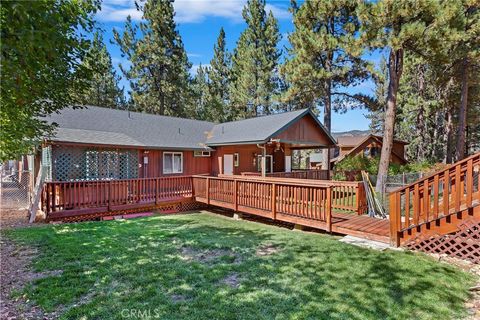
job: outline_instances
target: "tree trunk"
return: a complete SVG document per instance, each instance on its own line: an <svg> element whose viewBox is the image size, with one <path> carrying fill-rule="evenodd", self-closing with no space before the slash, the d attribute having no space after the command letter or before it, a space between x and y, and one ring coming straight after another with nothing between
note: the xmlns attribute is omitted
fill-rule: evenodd
<svg viewBox="0 0 480 320"><path fill-rule="evenodd" d="M466 122L468 95L468 82L469 62L467 57L464 57L462 65L462 76L461 85L462 85L460 106L459 113L458 132L457 136L456 149L456 161L462 160L465 156L465 144L466 126Z"/></svg>
<svg viewBox="0 0 480 320"><path fill-rule="evenodd" d="M389 81L387 99L387 106L385 114L384 127L381 155L377 177L376 190L378 192L382 192L383 180L387 175L393 144L396 111L397 95L400 80L403 69L403 49L394 50L392 48L389 55Z"/></svg>
<svg viewBox="0 0 480 320"><path fill-rule="evenodd" d="M326 129L330 134L331 130L331 80L326 80L325 82L325 86L324 113L324 125ZM329 148L323 150L322 165L322 169L325 170L329 170Z"/></svg>
<svg viewBox="0 0 480 320"><path fill-rule="evenodd" d="M453 157L453 125L452 112L451 107L447 106L446 117L446 129L445 133L446 137L445 141L446 145L445 159L445 163L448 164L452 163Z"/></svg>

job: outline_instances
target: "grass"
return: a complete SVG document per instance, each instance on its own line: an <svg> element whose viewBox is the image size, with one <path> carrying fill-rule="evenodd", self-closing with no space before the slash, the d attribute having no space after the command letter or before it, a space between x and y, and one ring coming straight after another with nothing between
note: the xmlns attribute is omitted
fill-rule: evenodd
<svg viewBox="0 0 480 320"><path fill-rule="evenodd" d="M37 280L21 292L48 311L64 308L63 319L104 319L141 318L145 316L162 319L424 319L455 319L464 315L464 301L467 297L467 289L473 280L471 276L453 267L438 263L423 255L395 251L380 252L356 247L339 242L332 236L294 231L253 222L239 221L203 212L187 215L159 216L122 221L69 224L10 230L5 235L22 244L39 247L39 255L34 261L33 269L44 272L61 269L63 273Z"/></svg>

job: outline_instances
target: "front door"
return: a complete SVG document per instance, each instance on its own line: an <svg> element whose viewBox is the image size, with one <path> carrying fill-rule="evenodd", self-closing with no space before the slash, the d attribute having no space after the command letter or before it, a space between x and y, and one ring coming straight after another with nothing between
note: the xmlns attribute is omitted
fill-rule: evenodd
<svg viewBox="0 0 480 320"><path fill-rule="evenodd" d="M231 154L226 154L224 155L223 168L223 173L226 175L233 175L233 164L234 156Z"/></svg>

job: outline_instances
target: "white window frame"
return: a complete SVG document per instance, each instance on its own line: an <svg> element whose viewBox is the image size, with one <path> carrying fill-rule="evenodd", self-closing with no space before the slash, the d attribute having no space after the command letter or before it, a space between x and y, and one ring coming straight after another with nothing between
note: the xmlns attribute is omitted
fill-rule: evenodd
<svg viewBox="0 0 480 320"><path fill-rule="evenodd" d="M194 152L194 157L209 157L211 156L211 152L209 151L197 150L195 151Z"/></svg>
<svg viewBox="0 0 480 320"><path fill-rule="evenodd" d="M163 152L163 158L162 156L163 164L163 174L179 174L183 173L183 152ZM165 169L165 157L168 155L172 156L172 172L166 172ZM174 156L176 155L180 155L180 171L174 171Z"/></svg>

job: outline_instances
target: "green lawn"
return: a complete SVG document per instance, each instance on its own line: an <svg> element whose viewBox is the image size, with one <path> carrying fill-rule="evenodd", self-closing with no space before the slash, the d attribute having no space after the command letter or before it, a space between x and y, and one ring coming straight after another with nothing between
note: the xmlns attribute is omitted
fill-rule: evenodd
<svg viewBox="0 0 480 320"><path fill-rule="evenodd" d="M253 222L239 221L207 213L196 213L186 215L160 216L122 221L98 222L56 225L7 231L6 235L22 244L39 247L39 255L32 266L38 271L63 270L63 273L37 280L22 293L48 311L63 307L65 319L139 319L143 315L165 319L420 319L456 319L464 315L463 304L473 279L467 274L447 265L438 263L422 255L392 251L378 252L341 243L332 236L294 231Z"/></svg>

